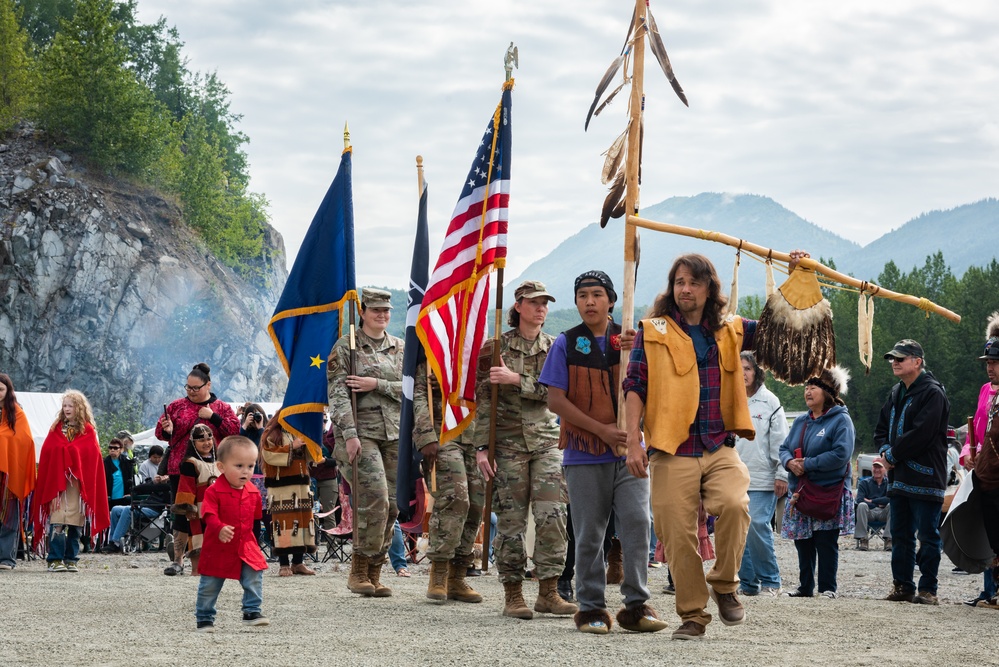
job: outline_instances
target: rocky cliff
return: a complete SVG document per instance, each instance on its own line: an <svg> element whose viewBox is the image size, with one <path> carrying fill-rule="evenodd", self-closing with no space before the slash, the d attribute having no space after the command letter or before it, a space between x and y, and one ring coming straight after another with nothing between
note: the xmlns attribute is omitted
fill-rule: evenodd
<svg viewBox="0 0 999 667"><path fill-rule="evenodd" d="M224 400L280 400L287 382L265 329L287 276L283 239L270 227L264 238L264 256L257 261L258 276L249 281L218 262L197 235L182 222L179 206L151 189L92 173L80 160L39 143L30 127L0 139L0 355L0 370L10 374L17 390L60 392L70 387L83 390L98 411L140 412L144 423L152 424L164 404L182 395L187 373L199 360L211 364L214 390Z"/></svg>

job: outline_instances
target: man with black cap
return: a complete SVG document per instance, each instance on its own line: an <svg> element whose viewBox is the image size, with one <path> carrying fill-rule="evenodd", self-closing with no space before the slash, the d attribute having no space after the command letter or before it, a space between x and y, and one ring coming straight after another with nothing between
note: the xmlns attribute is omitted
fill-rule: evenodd
<svg viewBox="0 0 999 667"><path fill-rule="evenodd" d="M872 475L861 480L858 484L856 496L857 502L856 506L855 537L857 544L857 550L865 551L869 549L868 529L871 521L884 523L884 551L891 551L892 545L890 526L890 498L888 494L888 485L883 461L875 460L872 467Z"/></svg>
<svg viewBox="0 0 999 667"><path fill-rule="evenodd" d="M892 507L890 528L893 540L891 564L894 586L886 600L937 605L937 577L941 554L939 520L947 482L947 434L950 405L943 386L925 367L923 347L916 340L902 339L885 356L898 380L881 410L874 436L883 463L889 472L889 492ZM912 579L917 563L921 574L918 585ZM921 545L916 551L916 537Z"/></svg>
<svg viewBox="0 0 999 667"><path fill-rule="evenodd" d="M563 465L569 496L575 540L575 565L579 611L573 616L577 629L584 633L607 634L613 622L606 608L606 583L602 544L612 513L623 553L623 584L624 605L615 618L623 629L638 632L656 632L667 627L648 603L651 596L647 585L649 536L649 479L631 473L620 450L625 444L625 432L617 427L617 395L620 384L621 328L609 317L617 297L608 274L594 270L577 276L574 286L576 306L583 322L558 336L549 351L539 381L548 387L548 408L560 417L559 448L563 450Z"/></svg>

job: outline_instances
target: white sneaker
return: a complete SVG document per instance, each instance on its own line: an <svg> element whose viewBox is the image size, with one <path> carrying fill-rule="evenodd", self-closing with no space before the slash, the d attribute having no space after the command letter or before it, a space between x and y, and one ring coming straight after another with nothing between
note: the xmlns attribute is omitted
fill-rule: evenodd
<svg viewBox="0 0 999 667"><path fill-rule="evenodd" d="M776 598L780 597L784 591L781 587L773 588L767 588L765 587L761 589L760 594L762 596L766 596Z"/></svg>
<svg viewBox="0 0 999 667"><path fill-rule="evenodd" d="M820 593L820 597L821 596L831 599L836 599L838 594L834 591L825 591Z"/></svg>

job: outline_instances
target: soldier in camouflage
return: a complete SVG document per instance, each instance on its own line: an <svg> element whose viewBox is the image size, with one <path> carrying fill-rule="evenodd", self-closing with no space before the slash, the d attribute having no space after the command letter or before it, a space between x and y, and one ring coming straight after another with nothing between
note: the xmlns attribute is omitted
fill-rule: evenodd
<svg viewBox="0 0 999 667"><path fill-rule="evenodd" d="M356 332L356 368L350 373L349 335L340 338L331 351L327 371L330 412L335 436L334 456L340 469L350 478L351 462L358 461L358 485L351 490L356 500L357 543L352 545L352 567L347 587L353 592L367 596L386 597L391 595L391 588L380 583L380 575L392 539L398 511L395 500L402 381L403 341L386 333L391 311L390 294L383 290L367 288L362 290L361 326ZM351 392L357 396L357 418L355 423L351 405Z"/></svg>
<svg viewBox="0 0 999 667"><path fill-rule="evenodd" d="M472 564L474 543L480 523L484 502L484 482L476 465L474 447L463 434L441 446L434 425L441 423L440 391L436 378L430 377L430 394L433 398L432 411L428 398L427 365L424 361L416 370L414 393L414 418L413 440L422 453L425 481L435 502L429 523L429 544L427 555L431 563L430 579L426 596L432 600L442 601L448 599L474 603L482 602L482 596L465 582L466 571ZM430 470L436 467L436 492L433 487Z"/></svg>
<svg viewBox="0 0 999 667"><path fill-rule="evenodd" d="M476 398L477 408L474 435L477 465L487 480L494 478L494 507L498 520L494 548L499 577L505 588L504 616L531 620L533 614L523 598L522 583L527 562L525 535L529 513L533 513L536 531L533 559L535 573L539 581L539 594L533 611L567 615L573 614L579 609L557 594L557 580L564 568L567 548L566 509L567 496L561 468L561 455L558 449L559 428L555 416L547 408L547 388L537 381L554 338L541 330L547 315L549 303L555 300L541 282L525 281L515 291L515 302L508 312L508 323L514 328L502 334L500 341L500 366L492 366L492 340L484 344L479 357ZM491 416L491 392L494 385L498 386L495 460L490 467L488 449Z"/></svg>

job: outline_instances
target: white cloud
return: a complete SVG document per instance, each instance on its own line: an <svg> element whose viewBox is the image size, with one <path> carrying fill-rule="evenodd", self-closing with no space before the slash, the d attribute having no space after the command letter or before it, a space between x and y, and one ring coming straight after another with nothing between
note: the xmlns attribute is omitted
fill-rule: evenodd
<svg viewBox="0 0 999 667"><path fill-rule="evenodd" d="M625 126L626 92L583 132L583 123L596 83L621 46L630 12L626 4L588 0L554 5L521 0L426 3L305 0L292 3L254 1L142 0L139 15L148 22L162 15L179 28L192 69L216 70L232 91L232 110L244 114L253 187L271 199L273 221L294 253L337 167L345 119L352 129L359 282L403 287L406 281L416 213L415 155L423 154L431 190L432 252L436 252L483 127L499 98L503 54L511 39L519 45L521 63L514 98L514 152L509 271L512 276L597 216L606 190L599 182L600 154ZM995 196L999 178L997 114L999 18L990 2L929 0L842 1L832 4L759 0L686 1L652 5L674 67L691 103L689 110L676 99L650 56L647 61L647 102L642 201L648 206L670 196L704 192L752 192L767 195L809 220L864 244L924 211Z"/></svg>

